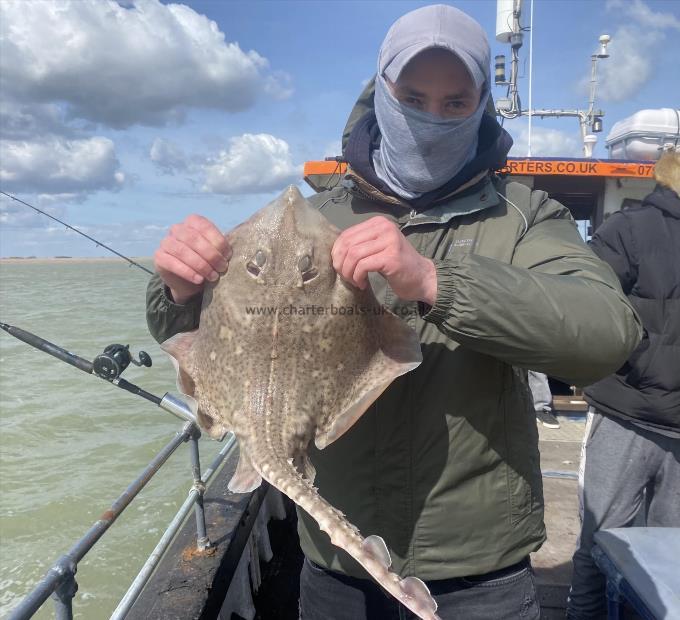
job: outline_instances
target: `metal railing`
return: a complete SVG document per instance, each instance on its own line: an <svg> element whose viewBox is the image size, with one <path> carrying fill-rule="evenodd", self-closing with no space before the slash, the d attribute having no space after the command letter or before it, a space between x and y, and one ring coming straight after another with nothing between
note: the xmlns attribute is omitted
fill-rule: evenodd
<svg viewBox="0 0 680 620"><path fill-rule="evenodd" d="M223 461L236 447L236 438L230 433L223 447L210 466L200 479L201 485L194 484L188 496L180 508L120 602L112 614L109 620L123 620L138 598L174 537L179 530L190 511L193 504L197 504L196 516L197 522L197 546L201 550L201 531L205 531L205 524L202 505L199 518L198 500L202 503L203 495L207 483ZM206 535L203 550L210 544Z"/></svg>
<svg viewBox="0 0 680 620"><path fill-rule="evenodd" d="M193 479L193 484L188 496L147 561L114 612L112 618L120 619L125 617L139 595L154 569L194 504L195 509L198 550L204 551L211 545L206 528L203 501L206 484L226 457L236 447L233 435L228 436L224 446L202 477L198 444L200 431L194 422L190 421L161 449L147 466L91 527L80 540L75 543L68 552L58 559L38 584L11 613L7 620L24 620L32 617L50 596L54 599L56 620L73 620L73 599L78 589L75 577L79 563L182 443L189 442Z"/></svg>

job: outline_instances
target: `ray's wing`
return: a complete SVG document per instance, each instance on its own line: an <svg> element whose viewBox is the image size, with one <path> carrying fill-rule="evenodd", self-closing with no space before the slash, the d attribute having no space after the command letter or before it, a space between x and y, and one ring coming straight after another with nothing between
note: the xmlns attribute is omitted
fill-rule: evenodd
<svg viewBox="0 0 680 620"><path fill-rule="evenodd" d="M238 464L235 472L228 484L228 490L237 493L246 493L254 490L260 486L262 478L254 468L250 459L245 450L244 446L239 444L240 451Z"/></svg>
<svg viewBox="0 0 680 620"><path fill-rule="evenodd" d="M315 441L317 448L322 449L343 435L361 416L389 385L393 380L418 366L422 360L419 338L414 330L392 313L387 312L370 317L367 327L363 324L358 327L356 334L344 334L345 339L352 339L354 345L348 349L347 343L342 346L345 350L349 367L335 376L327 397L332 402L327 412L318 425Z"/></svg>
<svg viewBox="0 0 680 620"><path fill-rule="evenodd" d="M196 416L200 426L215 438L221 438L224 433L224 426L216 423L215 415L207 415L203 406L199 406L196 397L196 382L193 377L195 365L196 347L198 335L198 330L177 334L161 344L161 348L169 355L177 373L177 387ZM244 493L252 491L260 486L262 479L253 466L243 446L240 446L239 461L235 472L228 484L228 490L237 493ZM209 401L206 406L211 407ZM224 419L223 414L218 417ZM219 425L221 430L216 430Z"/></svg>
<svg viewBox="0 0 680 620"><path fill-rule="evenodd" d="M192 347L196 337L198 330L194 330L189 332L182 332L175 335L163 342L160 346L163 351L168 355L176 371L176 382L177 388L191 408L194 415L197 415L198 406L195 398L195 383L191 373L192 363Z"/></svg>
<svg viewBox="0 0 680 620"><path fill-rule="evenodd" d="M198 384L199 378L196 373L196 352L198 341L199 329L188 332L181 332L161 343L161 349L166 352L174 366L177 374L177 388L180 392L196 417L200 427L208 433L213 439L222 439L228 428L223 424L217 423L223 421L210 401L207 400L199 394Z"/></svg>

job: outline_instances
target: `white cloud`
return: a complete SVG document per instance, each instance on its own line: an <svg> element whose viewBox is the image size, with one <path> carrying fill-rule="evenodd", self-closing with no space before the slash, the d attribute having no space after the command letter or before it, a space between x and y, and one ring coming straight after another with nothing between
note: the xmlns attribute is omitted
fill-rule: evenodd
<svg viewBox="0 0 680 620"><path fill-rule="evenodd" d="M164 226L142 222L120 222L118 223L105 224L90 226L75 226L78 230L95 238L116 249L123 247L129 244L135 244L142 241L152 241L159 242L170 226ZM105 251L103 254L109 254Z"/></svg>
<svg viewBox="0 0 680 620"><path fill-rule="evenodd" d="M18 140L32 138L38 135L60 135L72 137L77 136L77 130L64 124L63 113L57 104L23 104L15 101L5 100L0 100L0 136L5 139Z"/></svg>
<svg viewBox="0 0 680 620"><path fill-rule="evenodd" d="M261 95L279 98L290 96L291 91L288 76L270 71L268 61L255 51L243 51L237 43L227 41L215 22L182 4L163 4L158 0L138 0L131 6L123 6L111 0L72 0L63 2L4 0L0 5L1 21L0 87L7 97L26 103L65 102L71 117L86 119L122 129L136 123L158 125L182 118L185 109L191 106L236 111L249 107Z"/></svg>
<svg viewBox="0 0 680 620"><path fill-rule="evenodd" d="M10 228L36 228L45 229L54 226L54 222L47 217L3 195L0 198L0 227L5 229ZM42 210L51 215L60 219L63 217L64 209L63 205L47 206L40 204Z"/></svg>
<svg viewBox="0 0 680 620"><path fill-rule="evenodd" d="M149 154L151 160L163 174L171 175L180 172L186 171L188 167L188 162L184 153L179 146L169 141L162 138L156 138L152 144Z"/></svg>
<svg viewBox="0 0 680 620"><path fill-rule="evenodd" d="M99 137L72 140L53 137L40 141L6 140L2 146L2 156L0 160L0 181L8 191L56 194L90 192L102 189L117 189L124 183L125 177L120 170L113 143L109 138Z"/></svg>
<svg viewBox="0 0 680 620"><path fill-rule="evenodd" d="M65 203L81 203L85 201L87 197L85 193L71 192L60 193L37 194L37 205L44 210L51 205Z"/></svg>
<svg viewBox="0 0 680 620"><path fill-rule="evenodd" d="M618 27L612 35L612 40L608 47L610 57L598 62L598 85L597 96L605 101L618 102L635 95L642 89L653 73L654 57L663 44L667 31L680 32L680 19L671 13L654 12L641 0L610 0L607 4L607 9L618 13L626 22ZM590 77L586 76L581 83L582 89L587 92Z"/></svg>
<svg viewBox="0 0 680 620"><path fill-rule="evenodd" d="M110 139L98 136L88 137L82 126L64 123L62 108L56 104L24 104L10 100L1 100L0 106L0 180L4 187L12 191L39 193L40 203L81 201L86 194L101 189L117 189L126 180L120 168L113 143Z"/></svg>
<svg viewBox="0 0 680 620"><path fill-rule="evenodd" d="M658 29L663 30L669 28L680 30L680 19L677 14L662 12L654 12L641 0L609 0L606 6L608 10L622 11L640 26L646 28Z"/></svg>
<svg viewBox="0 0 680 620"><path fill-rule="evenodd" d="M268 134L244 134L239 137L231 138L228 150L221 152L215 159L204 166L205 180L203 190L210 192L224 194L264 193L281 189L286 185L300 181L302 166L293 164L288 142Z"/></svg>
<svg viewBox="0 0 680 620"><path fill-rule="evenodd" d="M615 102L624 100L636 94L648 80L652 71L652 49L654 42L654 37L650 32L644 33L636 26L622 26L616 30L609 45L610 58L598 63L598 78L597 97L605 101ZM585 92L590 78L584 78L582 82L582 88Z"/></svg>
<svg viewBox="0 0 680 620"><path fill-rule="evenodd" d="M0 202L0 256L24 255L47 256L65 255L76 256L96 256L115 257L110 252L72 231L67 230L62 226L56 225L46 217L36 214L37 218L47 221L47 226L37 220L35 224L22 224L15 219L22 216L16 212L14 224L6 224L4 210ZM150 256L167 231L167 227L139 221L89 226L76 225L77 229L97 239L129 257ZM68 221L72 217L61 214Z"/></svg>
<svg viewBox="0 0 680 620"><path fill-rule="evenodd" d="M582 157L582 147L575 137L563 131L533 126L531 134L531 157L548 157L554 156L569 157ZM509 154L515 157L527 157L529 135L528 127L524 126L518 131L510 131L514 142ZM577 132L576 121L574 121L575 133Z"/></svg>

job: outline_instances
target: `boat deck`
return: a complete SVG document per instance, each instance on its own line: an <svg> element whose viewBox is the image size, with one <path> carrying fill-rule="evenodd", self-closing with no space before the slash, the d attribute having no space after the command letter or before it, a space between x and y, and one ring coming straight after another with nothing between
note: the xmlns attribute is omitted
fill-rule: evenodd
<svg viewBox="0 0 680 620"><path fill-rule="evenodd" d="M539 552L532 555L532 563L535 571L543 620L563 619L572 571L571 561L580 527L578 516L578 481L566 476L578 474L581 445L585 427L585 414L571 411L557 410L560 429L548 429L539 424L539 445L541 456L541 466L544 476L545 520L548 538ZM554 477L561 474L565 477Z"/></svg>
<svg viewBox="0 0 680 620"><path fill-rule="evenodd" d="M266 485L249 495L234 495L226 491L226 486L236 466L236 455L232 455L208 490L205 500L206 512L210 523L213 552L207 555L195 553L195 527L190 521L177 537L128 617L132 620L185 620L211 617L223 620L239 620L237 613L219 613L224 598L267 491ZM577 411L556 410L561 424L560 429L548 429L539 424L539 440L544 483L548 540L532 558L535 569L543 620L563 619L571 575L571 560L579 530L577 480L581 443L585 428L585 413ZM298 620L299 573L303 559L295 529L295 512L291 501L286 499L288 517L282 521L270 520L267 527L274 557L268 563L259 563L260 586L253 598L256 620Z"/></svg>

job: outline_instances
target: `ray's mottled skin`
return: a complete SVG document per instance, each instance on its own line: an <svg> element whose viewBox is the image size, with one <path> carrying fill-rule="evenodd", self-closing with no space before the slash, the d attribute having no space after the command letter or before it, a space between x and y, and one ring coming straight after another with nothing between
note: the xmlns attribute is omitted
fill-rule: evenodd
<svg viewBox="0 0 680 620"><path fill-rule="evenodd" d="M176 335L161 346L175 359L180 390L194 400L200 425L214 438L232 430L239 441L240 461L228 489L243 493L257 488L264 477L310 514L336 545L350 554L389 592L423 620L436 620L436 605L424 583L415 577L402 578L389 571L391 560L383 539L375 535L364 538L342 513L323 499L313 485L314 471L306 452L311 439L320 450L345 433L394 379L416 367L422 359L417 334L377 302L369 286L364 292L342 280L332 267L330 252L339 231L303 198L296 187L290 186L282 195L227 235L233 253L227 273L205 290L199 330Z"/></svg>

